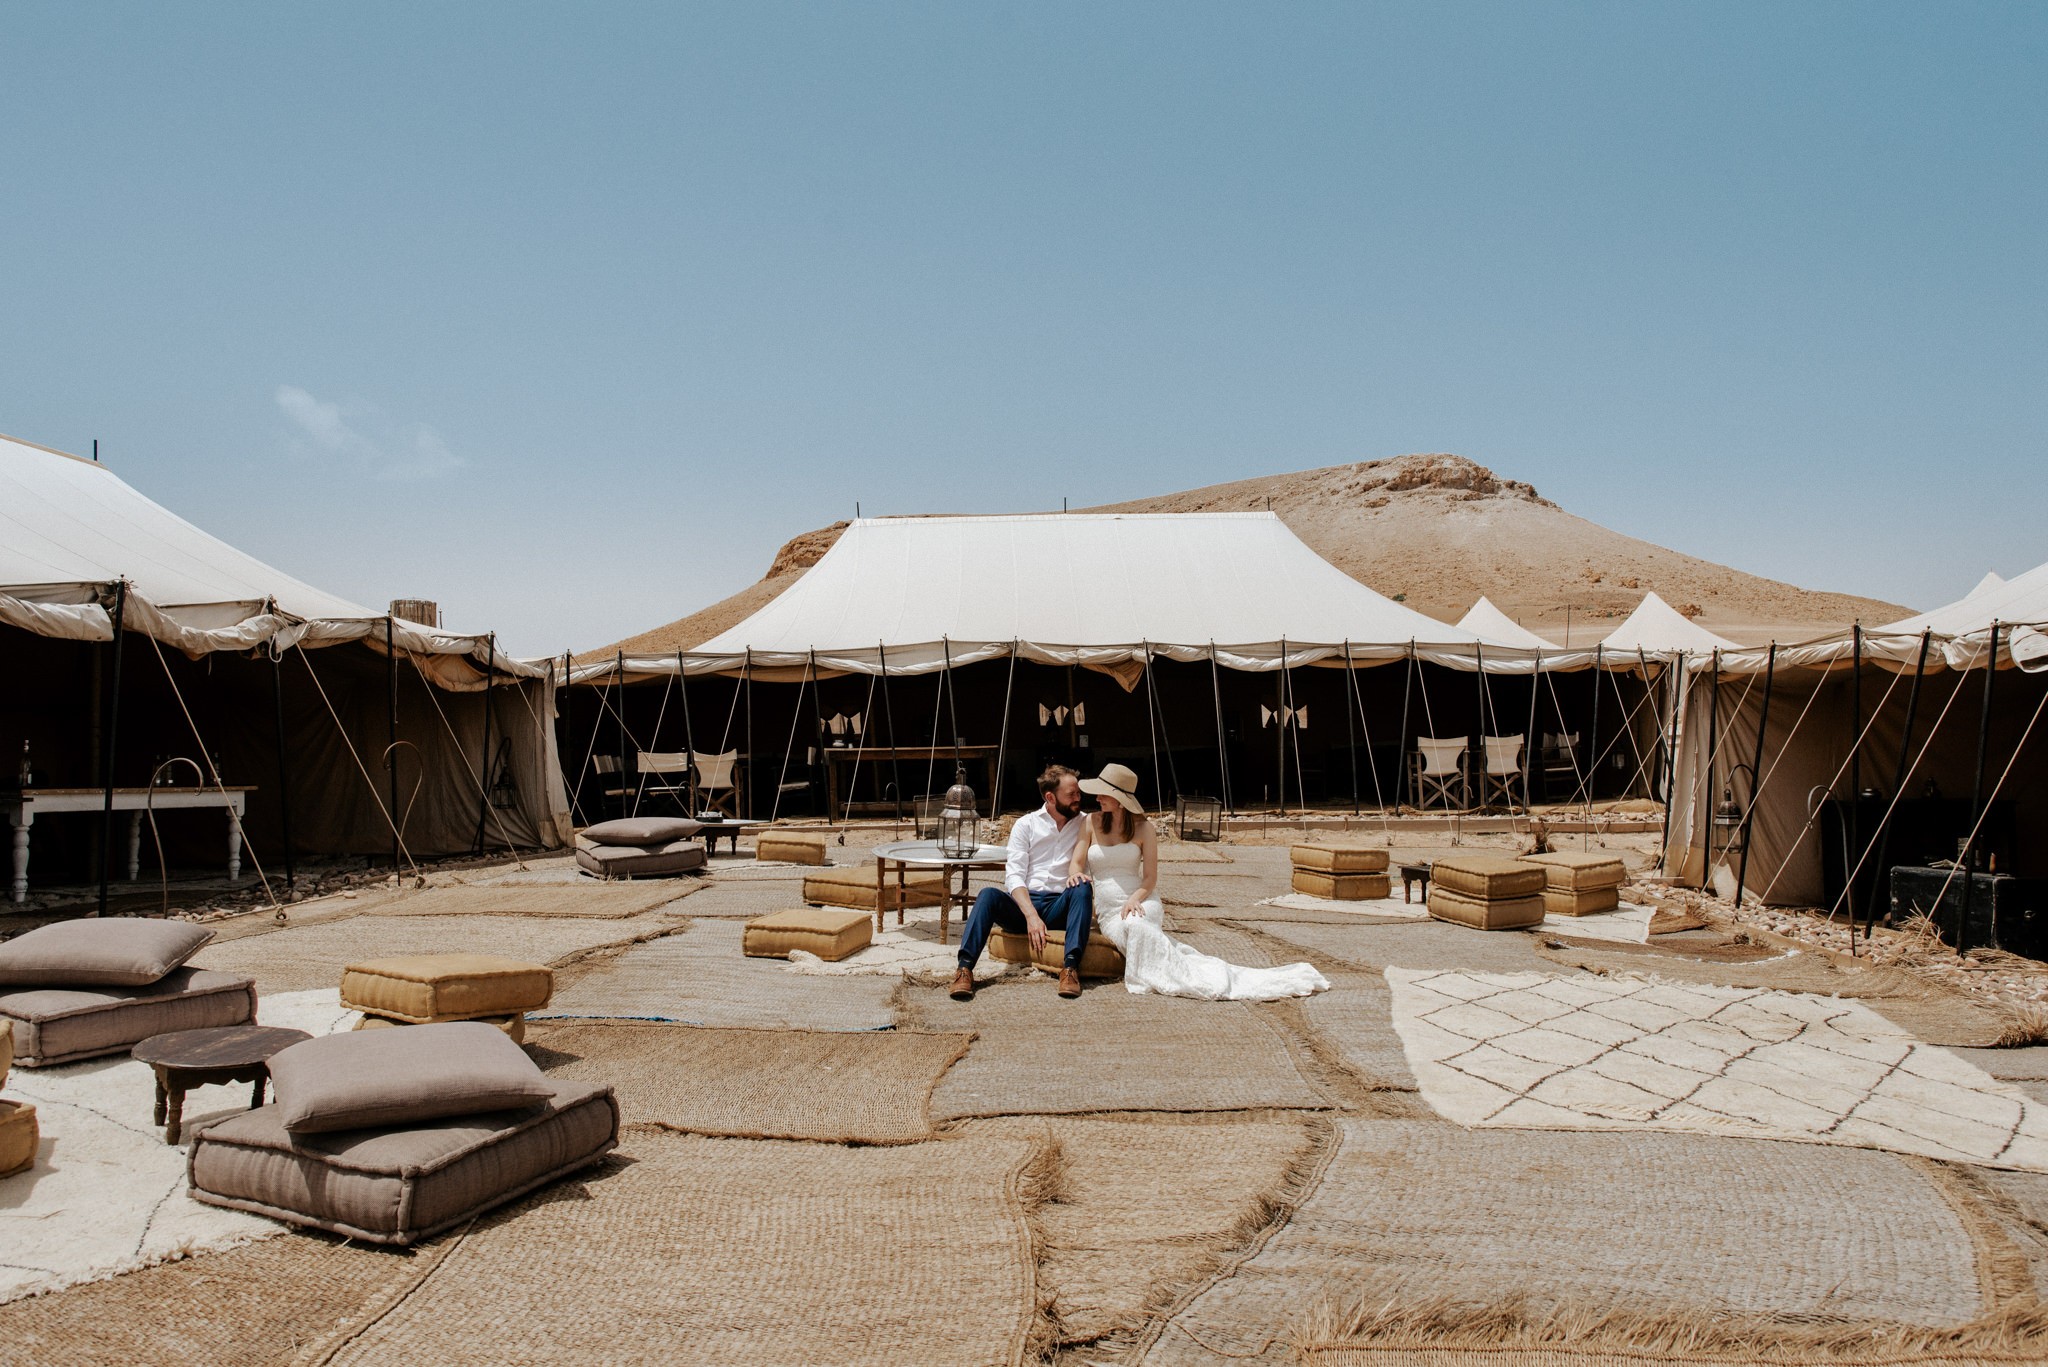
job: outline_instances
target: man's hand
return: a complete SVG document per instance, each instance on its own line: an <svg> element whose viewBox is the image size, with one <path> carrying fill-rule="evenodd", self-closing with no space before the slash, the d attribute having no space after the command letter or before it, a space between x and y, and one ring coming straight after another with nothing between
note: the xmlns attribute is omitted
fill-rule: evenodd
<svg viewBox="0 0 2048 1367"><path fill-rule="evenodd" d="M1074 873L1069 876L1065 884L1068 889L1081 884L1093 882L1091 876L1084 873Z"/></svg>
<svg viewBox="0 0 2048 1367"><path fill-rule="evenodd" d="M1042 952L1047 936L1047 927L1043 920L1034 912L1027 915L1026 920L1028 938L1034 955Z"/></svg>

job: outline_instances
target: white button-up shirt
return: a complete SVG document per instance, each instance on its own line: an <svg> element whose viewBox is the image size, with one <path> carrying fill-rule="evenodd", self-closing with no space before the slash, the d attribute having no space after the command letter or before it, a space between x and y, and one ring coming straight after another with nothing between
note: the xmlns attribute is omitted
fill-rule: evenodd
<svg viewBox="0 0 2048 1367"><path fill-rule="evenodd" d="M1074 851L1083 831L1085 814L1078 814L1060 827L1048 810L1042 807L1017 819L1009 836L1005 885L1011 894L1022 888L1029 892L1058 893L1064 889Z"/></svg>

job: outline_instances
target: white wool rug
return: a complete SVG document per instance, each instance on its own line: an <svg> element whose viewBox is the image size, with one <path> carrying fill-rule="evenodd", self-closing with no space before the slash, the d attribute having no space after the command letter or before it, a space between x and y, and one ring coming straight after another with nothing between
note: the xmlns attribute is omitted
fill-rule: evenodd
<svg viewBox="0 0 2048 1367"><path fill-rule="evenodd" d="M1443 1116L1465 1126L1560 1130L1656 1130L1873 1148L2008 1169L2048 1173L2048 1107L1941 1048L1926 1045L1853 1000L1783 992L1668 982L1637 976L1586 977L1388 969L1393 1022L1424 1099Z"/></svg>
<svg viewBox="0 0 2048 1367"><path fill-rule="evenodd" d="M0 1302L105 1278L151 1264L276 1235L285 1227L265 1218L198 1203L186 1191L186 1162L189 1139L202 1125L248 1108L249 1085L207 1086L186 1094L183 1142L173 1147L152 1124L155 1076L149 1067L120 1055L42 1070L14 1070L0 1095L35 1105L42 1143L32 1168L0 1182ZM353 1026L357 1014L340 1007L337 989L270 995L259 1000L259 1023L325 1034Z"/></svg>
<svg viewBox="0 0 2048 1367"><path fill-rule="evenodd" d="M1426 905L1419 902L1405 904L1399 896L1370 900L1345 900L1327 899L1299 893L1290 893L1258 901L1257 905L1273 906L1296 910L1343 913L1412 920L1426 920L1430 917Z"/></svg>

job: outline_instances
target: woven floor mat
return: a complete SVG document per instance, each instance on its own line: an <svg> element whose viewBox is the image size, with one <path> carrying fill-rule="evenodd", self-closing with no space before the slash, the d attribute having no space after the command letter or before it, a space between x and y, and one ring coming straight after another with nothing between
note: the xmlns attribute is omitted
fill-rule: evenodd
<svg viewBox="0 0 2048 1367"><path fill-rule="evenodd" d="M1577 947L1553 949L1539 942L1536 953L1552 963L1599 973L1649 974L1674 981L1852 997L1929 1044L1985 1047L1999 1036L2008 1020L2001 1014L1937 982L1896 967L1844 967L1830 962L1824 955L1795 952L1747 962L1721 962L1688 956L1681 945L1618 949Z"/></svg>
<svg viewBox="0 0 2048 1367"><path fill-rule="evenodd" d="M1158 853L1161 864L1228 864L1234 862L1228 854L1223 851L1204 844L1173 842L1161 842L1158 846Z"/></svg>
<svg viewBox="0 0 2048 1367"><path fill-rule="evenodd" d="M1557 965L1537 956L1537 937L1522 931L1483 931L1436 920L1407 923L1357 924L1339 926L1299 923L1260 923L1261 932L1362 968L1382 969L1388 966L1442 969L1469 969L1492 972L1534 971L1557 972Z"/></svg>
<svg viewBox="0 0 2048 1367"><path fill-rule="evenodd" d="M528 1030L527 1045L543 1068L557 1077L614 1084L625 1124L651 1124L702 1134L869 1144L911 1144L931 1137L930 1094L945 1070L966 1051L972 1036L891 1031L845 1032L780 1031L619 1022L538 1025Z"/></svg>
<svg viewBox="0 0 2048 1367"><path fill-rule="evenodd" d="M1521 1293L1537 1306L1567 1302L1602 1309L1832 1316L1937 1325L1962 1323L1981 1313L1985 1299L1971 1232L1919 1163L1884 1153L1687 1136L1470 1131L1438 1122L1349 1119L1338 1122L1339 1143L1314 1190L1286 1225L1231 1274L1198 1294L1165 1325L1143 1360L1157 1365L1289 1360L1288 1335L1324 1305L1449 1299L1487 1306Z"/></svg>
<svg viewBox="0 0 2048 1367"><path fill-rule="evenodd" d="M1334 985L1332 991L1316 995L1301 1002L1306 1024L1336 1055L1339 1061L1368 1087L1377 1090L1414 1091L1418 1085L1392 1021L1391 995L1384 978L1349 978Z"/></svg>
<svg viewBox="0 0 2048 1367"><path fill-rule="evenodd" d="M1172 934L1200 952L1245 967L1268 968L1276 965L1268 946L1242 930L1210 921L1201 921L1182 916Z"/></svg>
<svg viewBox="0 0 2048 1367"><path fill-rule="evenodd" d="M1850 1367L2034 1367L2040 1360L2038 1353L1990 1350L1984 1353L1942 1352L1905 1356L1880 1348L1863 1354L1818 1354L1792 1346L1770 1355L1746 1349L1723 1355L1656 1350L1650 1352L1624 1347L1562 1345L1548 1348L1505 1348L1477 1342L1469 1347L1387 1347L1303 1346L1298 1360L1302 1367L1644 1367L1651 1362L1663 1367Z"/></svg>
<svg viewBox="0 0 2048 1367"><path fill-rule="evenodd" d="M1034 1145L1013 1137L965 1137L900 1148L864 1148L638 1132L629 1135L619 1160L482 1219L406 1298L366 1325L331 1356L335 1367L413 1363L450 1367L505 1367L509 1364L722 1364L728 1367L805 1367L820 1363L890 1367L920 1360L1002 1365L1019 1361L1034 1312L1034 1254L1025 1211Z"/></svg>
<svg viewBox="0 0 2048 1367"><path fill-rule="evenodd" d="M626 949L561 987L546 1011L530 1015L530 1021L553 1017L623 1017L686 1022L691 1024L808 1030L867 1030L887 1027L895 1021L889 1000L898 980L883 976L815 977L787 973L787 960L742 955L743 924L730 918L694 919L688 930Z"/></svg>
<svg viewBox="0 0 2048 1367"><path fill-rule="evenodd" d="M683 909L694 919L725 917L749 919L779 911L804 907L800 876L777 878L713 878L701 891L690 898Z"/></svg>
<svg viewBox="0 0 2048 1367"><path fill-rule="evenodd" d="M1086 982L1080 999L1059 999L1049 978L983 988L971 1003L953 1003L943 988L905 985L906 1012L923 1030L974 1031L980 1036L967 1055L949 1071L933 1095L933 1113L940 1117L1109 1111L1207 1111L1263 1108L1317 1108L1329 1104L1299 1072L1276 1025L1243 1002L1208 1002L1129 993L1120 982Z"/></svg>
<svg viewBox="0 0 2048 1367"><path fill-rule="evenodd" d="M0 1363L31 1367L104 1367L107 1363L159 1367L281 1367L300 1359L301 1349L417 1275L416 1259L431 1258L433 1252L380 1249L348 1244L335 1236L289 1234L215 1253L205 1253L59 1293L20 1300L0 1308Z"/></svg>
<svg viewBox="0 0 2048 1367"><path fill-rule="evenodd" d="M447 886L383 894L363 906L363 914L427 916L468 915L576 917L622 919L640 915L688 896L704 886L700 879L682 878L607 882L594 879L543 885Z"/></svg>
<svg viewBox="0 0 2048 1367"><path fill-rule="evenodd" d="M545 964L597 947L632 941L676 923L674 918L657 915L619 920L560 917L440 916L362 916L285 928L206 947L191 961L198 967L247 974L255 978L260 994L338 987L345 966L367 959L414 954L480 953Z"/></svg>
<svg viewBox="0 0 2048 1367"><path fill-rule="evenodd" d="M968 1122L963 1132L1056 1139L1065 1176L1060 1196L1039 1213L1046 1246L1038 1277L1040 1298L1051 1297L1059 1341L1076 1345L1137 1330L1155 1306L1171 1303L1179 1289L1206 1272L1220 1254L1242 1240L1245 1226L1260 1224L1310 1148L1308 1125L1304 1121L1221 1118L1199 1122L1176 1116L1153 1121L1074 1117L1006 1117Z"/></svg>

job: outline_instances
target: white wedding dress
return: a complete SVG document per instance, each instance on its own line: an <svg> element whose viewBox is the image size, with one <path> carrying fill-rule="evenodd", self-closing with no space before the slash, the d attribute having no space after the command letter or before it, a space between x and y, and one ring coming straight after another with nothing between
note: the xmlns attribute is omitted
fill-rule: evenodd
<svg viewBox="0 0 2048 1367"><path fill-rule="evenodd" d="M1330 988L1328 980L1306 961L1268 969L1237 966L1175 941L1163 931L1163 905L1155 895L1142 903L1142 915L1126 917L1120 913L1142 882L1141 846L1129 841L1115 845L1092 844L1086 862L1093 883L1092 906L1095 927L1123 953L1126 961L1125 985L1131 993L1152 993L1209 1000L1263 1000L1304 996Z"/></svg>

